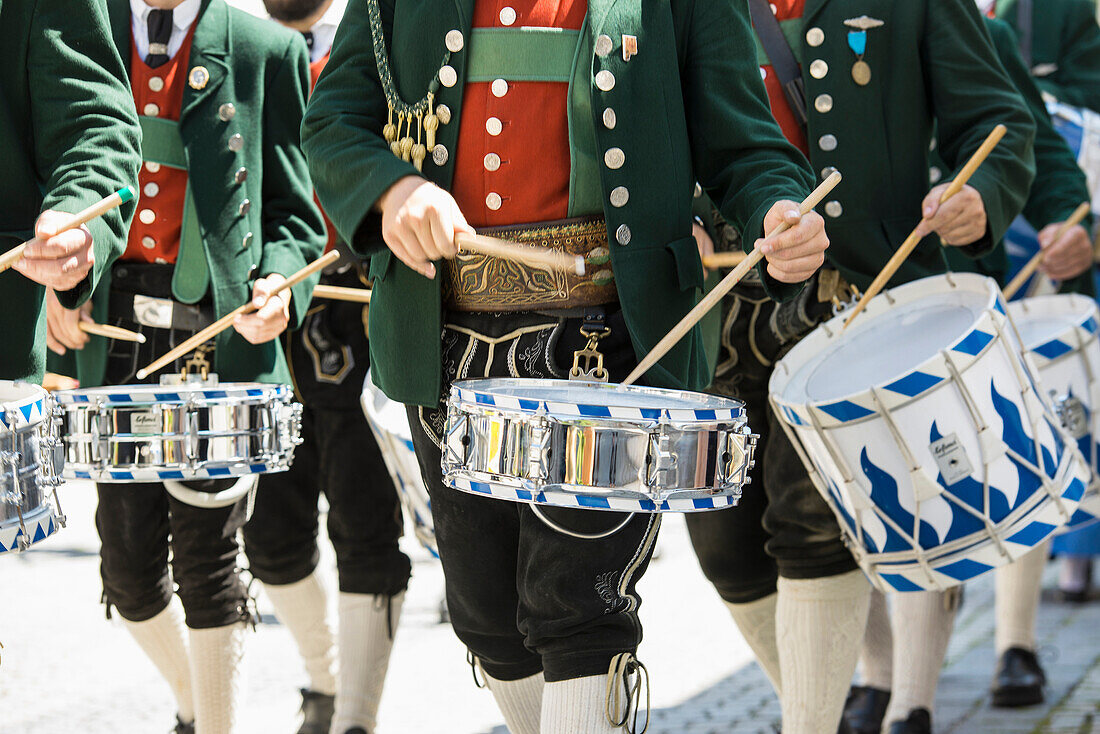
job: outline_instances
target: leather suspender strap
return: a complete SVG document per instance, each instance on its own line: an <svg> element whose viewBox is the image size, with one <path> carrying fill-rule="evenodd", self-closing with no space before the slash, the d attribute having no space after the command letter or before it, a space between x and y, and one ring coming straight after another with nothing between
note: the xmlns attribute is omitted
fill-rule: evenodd
<svg viewBox="0 0 1100 734"><path fill-rule="evenodd" d="M1033 62L1033 0L1019 0L1017 7L1017 30L1019 38L1019 50L1027 68L1031 70Z"/></svg>
<svg viewBox="0 0 1100 734"><path fill-rule="evenodd" d="M781 83L788 103L803 129L807 126L806 100L803 80L799 64L783 33L780 23L772 12L768 0L749 0L749 9L754 29Z"/></svg>

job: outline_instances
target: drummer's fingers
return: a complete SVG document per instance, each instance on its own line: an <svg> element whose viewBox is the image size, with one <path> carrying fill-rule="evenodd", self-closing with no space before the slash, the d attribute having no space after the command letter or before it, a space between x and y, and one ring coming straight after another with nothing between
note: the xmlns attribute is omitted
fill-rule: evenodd
<svg viewBox="0 0 1100 734"><path fill-rule="evenodd" d="M787 252L795 248L809 246L821 251L828 247L828 240L825 235L824 222L820 215L815 212L800 216L798 224L783 232L766 238L758 244L759 249L766 254L781 259L802 256L798 253L792 255Z"/></svg>
<svg viewBox="0 0 1100 734"><path fill-rule="evenodd" d="M31 259L22 258L14 264L13 268L32 280L60 291L70 290L75 287L84 279L94 262L93 251L89 248L71 256L54 259L35 258Z"/></svg>
<svg viewBox="0 0 1100 734"><path fill-rule="evenodd" d="M821 251L811 255L790 260L780 261L769 260L767 269L769 274L778 281L786 283L795 283L803 281L810 277L824 262L824 255Z"/></svg>
<svg viewBox="0 0 1100 734"><path fill-rule="evenodd" d="M396 257L407 266L427 278L434 279L436 270L435 265L420 255L414 255L407 243L407 236L400 231L394 231L386 238L386 242Z"/></svg>

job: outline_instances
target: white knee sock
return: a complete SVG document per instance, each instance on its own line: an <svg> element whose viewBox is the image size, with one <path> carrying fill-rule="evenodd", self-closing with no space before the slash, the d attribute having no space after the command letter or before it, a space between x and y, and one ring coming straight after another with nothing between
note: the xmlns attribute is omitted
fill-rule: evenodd
<svg viewBox="0 0 1100 734"><path fill-rule="evenodd" d="M894 675L891 700L885 719L887 723L906 719L913 709L924 708L932 712L937 685L952 631L959 597L957 592L914 592L898 593L893 596L894 662Z"/></svg>
<svg viewBox="0 0 1100 734"><path fill-rule="evenodd" d="M846 697L859 655L860 645L866 626L871 587L860 570L830 577L798 580L779 577L776 622L782 689L782 729L785 734L819 734L835 732L839 725Z"/></svg>
<svg viewBox="0 0 1100 734"><path fill-rule="evenodd" d="M860 661L862 685L882 690L891 690L893 670L893 639L890 615L885 594L873 589L871 598L865 634L863 640Z"/></svg>
<svg viewBox="0 0 1100 734"><path fill-rule="evenodd" d="M505 719L510 734L540 734L540 727L544 682L542 672L525 678L512 681L501 681L485 675L486 683Z"/></svg>
<svg viewBox="0 0 1100 734"><path fill-rule="evenodd" d="M622 734L622 730L614 728L608 720L606 709L608 675L604 674L556 682L545 683L541 716L541 734Z"/></svg>
<svg viewBox="0 0 1100 734"><path fill-rule="evenodd" d="M371 733L374 729L393 643L404 598L404 591L392 597L382 595L342 593L338 595L339 620L338 625L339 659L335 712L330 731L336 734L343 734L347 729L359 726Z"/></svg>
<svg viewBox="0 0 1100 734"><path fill-rule="evenodd" d="M245 628L242 622L215 628L189 630L192 667L192 685L194 692L196 734L235 734L241 686L241 665Z"/></svg>
<svg viewBox="0 0 1100 734"><path fill-rule="evenodd" d="M287 628L295 640L310 680L309 690L333 696L336 692L336 648L333 631L328 619L326 589L316 571L297 582L283 585L264 584L264 589L272 603L277 617Z"/></svg>
<svg viewBox="0 0 1100 734"><path fill-rule="evenodd" d="M1043 543L1010 565L998 568L995 573L996 623L995 646L998 657L1010 647L1020 647L1034 652L1036 645L1036 621L1041 591L1042 576L1049 553L1049 541Z"/></svg>
<svg viewBox="0 0 1100 734"><path fill-rule="evenodd" d="M131 635L168 683L176 700L179 718L184 722L193 722L195 717L191 681L191 676L182 604L177 596L173 595L167 607L152 618L139 622L123 621Z"/></svg>
<svg viewBox="0 0 1100 734"><path fill-rule="evenodd" d="M778 594L773 594L753 602L737 604L725 602L739 630L756 657L758 663L772 684L777 694L781 695L781 681L778 649L776 639L776 613Z"/></svg>

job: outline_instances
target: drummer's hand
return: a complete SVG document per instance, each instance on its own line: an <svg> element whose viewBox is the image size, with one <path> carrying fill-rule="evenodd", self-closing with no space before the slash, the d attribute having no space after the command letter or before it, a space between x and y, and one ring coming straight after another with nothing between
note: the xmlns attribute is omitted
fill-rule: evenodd
<svg viewBox="0 0 1100 734"><path fill-rule="evenodd" d="M1047 276L1056 281L1068 280L1084 273L1091 267L1093 260L1092 244L1087 231L1083 226L1078 225L1071 228L1058 241L1053 240L1062 223L1053 223L1041 230L1038 236L1039 242L1044 254L1040 268Z"/></svg>
<svg viewBox="0 0 1100 734"><path fill-rule="evenodd" d="M28 278L48 287L63 291L70 290L78 285L86 277L94 262L91 232L84 226L58 234L57 230L63 221L70 218L70 214L47 210L37 220L35 231L36 239L26 246L22 258L12 267Z"/></svg>
<svg viewBox="0 0 1100 734"><path fill-rule="evenodd" d="M82 306L74 310L64 308L60 303L53 289L46 289L47 343L48 348L59 355L65 354L67 349L82 350L89 340L89 335L79 329L79 321L93 323L91 315L92 304L90 300L85 302Z"/></svg>
<svg viewBox="0 0 1100 734"><path fill-rule="evenodd" d="M697 222L693 221L692 228L692 233L698 248L701 260L705 260L707 256L714 254L714 243L704 227ZM703 267L704 277L709 273L705 266Z"/></svg>
<svg viewBox="0 0 1100 734"><path fill-rule="evenodd" d="M823 218L814 211L800 216L798 203L781 199L773 205L764 219L764 231L769 232L784 222L790 225L789 229L773 237L757 240L754 246L763 253L768 263L767 272L779 282L794 283L805 281L823 264L825 251L830 244L825 231Z"/></svg>
<svg viewBox="0 0 1100 734"><path fill-rule="evenodd" d="M942 204L939 203L943 192L951 184L945 183L933 188L926 196L922 204L922 220L917 228L922 238L934 232L947 244L954 246L967 246L977 241L985 235L987 228L987 219L984 204L978 191L969 185L964 185L959 192Z"/></svg>
<svg viewBox="0 0 1100 734"><path fill-rule="evenodd" d="M384 241L394 254L405 264L428 278L435 278L436 267L431 261L455 257L457 250L454 240L456 232L474 233L451 194L419 176L407 176L394 183L379 199L378 206L382 214L382 233Z"/></svg>
<svg viewBox="0 0 1100 734"><path fill-rule="evenodd" d="M289 324L291 292L288 290L272 295L286 280L284 276L277 274L271 274L256 281L253 288L252 305L259 309L255 312L236 316L233 327L251 344L262 344L275 338L285 330Z"/></svg>

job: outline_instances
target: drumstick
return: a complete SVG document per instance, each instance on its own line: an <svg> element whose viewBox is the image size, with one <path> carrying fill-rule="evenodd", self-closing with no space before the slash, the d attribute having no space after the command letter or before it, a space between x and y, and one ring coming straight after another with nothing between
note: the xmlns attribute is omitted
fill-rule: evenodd
<svg viewBox="0 0 1100 734"><path fill-rule="evenodd" d="M585 274L585 265L583 256L573 256L561 251L519 244L481 235L472 235L464 233L456 233L455 242L460 252L465 251L523 263L534 267L575 273L579 276Z"/></svg>
<svg viewBox="0 0 1100 734"><path fill-rule="evenodd" d="M864 310L871 299L878 294L915 248L922 238L915 228L890 259L865 292L845 322L843 328L847 327L856 316ZM943 192L939 201L941 205L961 190L972 175L1004 136L1006 129L1003 124L998 124L968 161L958 175Z"/></svg>
<svg viewBox="0 0 1100 734"><path fill-rule="evenodd" d="M138 379L142 379L190 352L225 330L231 327L237 316L252 313L258 310L249 299L247 303L235 309L186 340L135 374ZM292 275L270 295L277 295L292 287L313 274L338 261L342 254L337 250L330 251Z"/></svg>
<svg viewBox="0 0 1100 734"><path fill-rule="evenodd" d="M622 384L630 385L643 375L673 347L761 260L764 255L759 249L754 249L676 325L672 328L640 362ZM807 214L830 193L842 178L840 172L834 172L819 185L799 206L801 215ZM771 238L787 230L790 226L784 221L767 234L766 238Z"/></svg>
<svg viewBox="0 0 1100 734"><path fill-rule="evenodd" d="M314 287L313 296L317 298L365 303L370 304L371 293L371 289L334 286L320 284Z"/></svg>
<svg viewBox="0 0 1100 734"><path fill-rule="evenodd" d="M732 268L740 264L747 256L744 252L722 252L720 253L713 253L702 257L702 263L705 268L710 269Z"/></svg>
<svg viewBox="0 0 1100 734"><path fill-rule="evenodd" d="M57 234L79 227L91 220L133 199L135 195L134 187L127 186L83 210L62 223L58 229ZM21 259L26 246L35 242L38 238L32 238L5 253L0 256L0 273L8 269Z"/></svg>
<svg viewBox="0 0 1100 734"><path fill-rule="evenodd" d="M146 337L142 334L115 326L82 321L78 323L78 328L82 331L89 334L125 341L140 343L142 344L146 342Z"/></svg>
<svg viewBox="0 0 1100 734"><path fill-rule="evenodd" d="M1031 258L1021 270L1003 290L1004 298L1009 301L1037 270L1042 262L1045 252L1042 248ZM1079 224L1090 211L1090 202L1083 202L1063 224L1057 229L1052 242L1056 242L1060 239L1073 227Z"/></svg>

